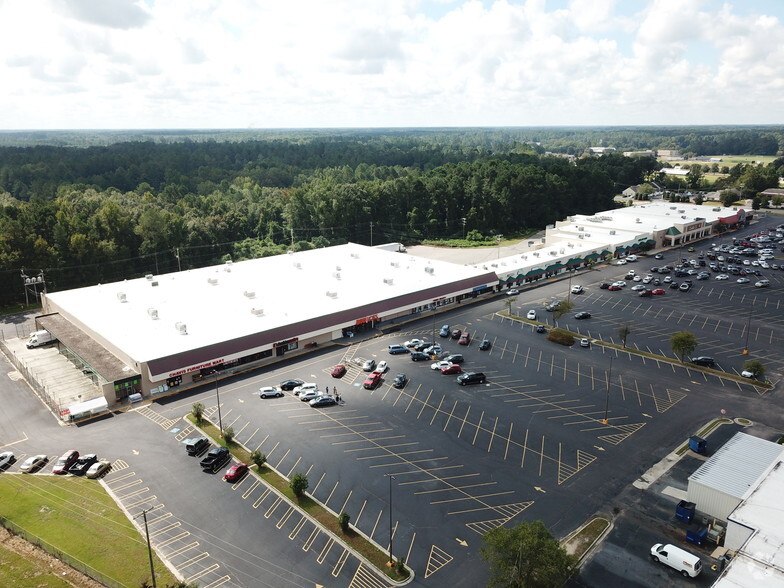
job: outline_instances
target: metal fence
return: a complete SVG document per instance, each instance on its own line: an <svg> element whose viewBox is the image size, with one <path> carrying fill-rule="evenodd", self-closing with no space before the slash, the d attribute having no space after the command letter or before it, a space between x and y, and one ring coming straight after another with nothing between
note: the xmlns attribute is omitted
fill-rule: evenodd
<svg viewBox="0 0 784 588"><path fill-rule="evenodd" d="M13 534L18 536L39 547L49 554L96 581L110 588L124 588L128 586L96 570L87 564L62 551L39 537L27 531L4 517L0 517L0 524Z"/></svg>
<svg viewBox="0 0 784 588"><path fill-rule="evenodd" d="M0 346L9 360L25 378L31 388L35 393L50 409L56 416L60 417L61 406L57 400L38 380L33 373L29 370L27 366L6 343L6 342L0 339Z"/></svg>

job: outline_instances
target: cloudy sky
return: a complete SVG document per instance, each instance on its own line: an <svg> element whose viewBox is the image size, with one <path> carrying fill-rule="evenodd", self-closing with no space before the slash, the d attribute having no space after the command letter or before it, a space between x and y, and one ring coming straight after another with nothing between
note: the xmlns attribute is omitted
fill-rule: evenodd
<svg viewBox="0 0 784 588"><path fill-rule="evenodd" d="M0 129L98 129L467 126L727 124L782 123L784 108L784 0L0 0Z"/></svg>

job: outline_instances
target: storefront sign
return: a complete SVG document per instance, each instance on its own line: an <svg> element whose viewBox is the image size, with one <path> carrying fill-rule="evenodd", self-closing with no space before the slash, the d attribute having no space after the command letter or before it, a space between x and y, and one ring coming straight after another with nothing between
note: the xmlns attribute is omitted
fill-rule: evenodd
<svg viewBox="0 0 784 588"><path fill-rule="evenodd" d="M294 343L298 342L298 338L296 337L291 339L275 343L273 345L274 349L282 346L287 347L292 343Z"/></svg>
<svg viewBox="0 0 784 588"><path fill-rule="evenodd" d="M199 370L213 367L220 364L224 363L224 359L218 359L198 365L189 367L185 369L169 373L167 377L170 378L188 373Z"/></svg>
<svg viewBox="0 0 784 588"><path fill-rule="evenodd" d="M355 324L357 325L361 325L370 322L374 322L379 320L379 318L377 314L373 315L370 315L370 316L358 319L357 320Z"/></svg>

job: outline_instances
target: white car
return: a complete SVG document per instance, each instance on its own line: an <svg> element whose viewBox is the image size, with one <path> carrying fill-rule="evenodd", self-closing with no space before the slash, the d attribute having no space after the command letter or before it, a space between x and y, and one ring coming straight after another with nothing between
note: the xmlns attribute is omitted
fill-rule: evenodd
<svg viewBox="0 0 784 588"><path fill-rule="evenodd" d="M754 374L750 371L746 370L744 370L741 372L741 376L745 378L754 378Z"/></svg>
<svg viewBox="0 0 784 588"><path fill-rule="evenodd" d="M382 360L378 364L374 371L381 374L385 373L388 369L388 364L387 362Z"/></svg>
<svg viewBox="0 0 784 588"><path fill-rule="evenodd" d="M317 389L309 389L304 391L299 394L299 399L304 402L312 400L322 395L322 392Z"/></svg>
<svg viewBox="0 0 784 588"><path fill-rule="evenodd" d="M571 288L571 293L575 294L579 294L583 292L583 287L580 285L573 285Z"/></svg>
<svg viewBox="0 0 784 588"><path fill-rule="evenodd" d="M514 288L507 290L506 294L510 296L515 295L519 295L520 293L520 291L518 289Z"/></svg>
<svg viewBox="0 0 784 588"><path fill-rule="evenodd" d="M758 281L753 285L758 288L768 287L770 285L770 281L766 279L763 279Z"/></svg>
<svg viewBox="0 0 784 588"><path fill-rule="evenodd" d="M439 361L432 364L431 365L431 369L440 371L443 368L447 367L451 365L451 362L447 361Z"/></svg>
<svg viewBox="0 0 784 588"><path fill-rule="evenodd" d="M671 283L672 281L672 277L668 275L663 279L664 283Z"/></svg>
<svg viewBox="0 0 784 588"><path fill-rule="evenodd" d="M585 348L590 347L591 344L589 339L585 338L582 338L580 341L580 346Z"/></svg>
<svg viewBox="0 0 784 588"><path fill-rule="evenodd" d="M613 283L613 285L614 285L622 288L627 286L627 282L623 281L624 280L619 280Z"/></svg>
<svg viewBox="0 0 784 588"><path fill-rule="evenodd" d="M628 262L624 259L617 260L616 265L622 266L620 265L626 265L627 263Z"/></svg>
<svg viewBox="0 0 784 588"><path fill-rule="evenodd" d="M426 343L424 340L416 338L413 339L405 342L404 345L406 347L416 347L422 345Z"/></svg>
<svg viewBox="0 0 784 588"><path fill-rule="evenodd" d="M631 290L636 291L640 291L646 289L644 285L642 284L635 284L631 289Z"/></svg>
<svg viewBox="0 0 784 588"><path fill-rule="evenodd" d="M318 385L315 383L305 383L301 385L294 388L293 392L295 396L299 396L303 393L313 390L314 391L318 391Z"/></svg>
<svg viewBox="0 0 784 588"><path fill-rule="evenodd" d="M13 464L16 460L14 453L10 451L7 451L0 453L0 468L5 468Z"/></svg>
<svg viewBox="0 0 784 588"><path fill-rule="evenodd" d="M750 282L750 279L745 277L741 277L736 280L737 283L741 284Z"/></svg>
<svg viewBox="0 0 784 588"><path fill-rule="evenodd" d="M629 255L625 258L627 262L636 262L638 258L637 257L636 255Z"/></svg>
<svg viewBox="0 0 784 588"><path fill-rule="evenodd" d="M527 319L532 320L537 320L535 319L537 318L536 311L532 309L533 310L529 310L527 314Z"/></svg>
<svg viewBox="0 0 784 588"><path fill-rule="evenodd" d="M45 465L48 461L48 456L43 454L39 454L28 458L24 461L20 467L20 471L27 473L33 472L39 469Z"/></svg>
<svg viewBox="0 0 784 588"><path fill-rule="evenodd" d="M729 278L730 277L726 274L719 274L715 276L715 280L728 280Z"/></svg>
<svg viewBox="0 0 784 588"><path fill-rule="evenodd" d="M638 282L642 281L646 283L648 283L653 280L651 279L653 278L647 279L649 278L644 279L639 275L634 275L634 277L632 279L633 281ZM647 280L647 281L644 280L648 279Z"/></svg>
<svg viewBox="0 0 784 588"><path fill-rule="evenodd" d="M280 397L284 396L283 392L279 388L272 386L267 386L259 388L259 397L263 399Z"/></svg>
<svg viewBox="0 0 784 588"><path fill-rule="evenodd" d="M425 349L424 352L425 353L429 355L440 353L442 352L442 346L439 344L435 344Z"/></svg>

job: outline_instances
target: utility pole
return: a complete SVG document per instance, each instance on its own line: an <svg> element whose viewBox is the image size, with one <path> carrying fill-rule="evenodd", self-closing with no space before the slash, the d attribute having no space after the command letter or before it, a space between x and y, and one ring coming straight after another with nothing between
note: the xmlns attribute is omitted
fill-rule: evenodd
<svg viewBox="0 0 784 588"><path fill-rule="evenodd" d="M148 526L146 514L155 507L151 507L142 511L141 516L143 516L149 559L151 578L153 588L157 588L157 585L155 576L153 559L150 541ZM135 518L138 518L138 514Z"/></svg>
<svg viewBox="0 0 784 588"><path fill-rule="evenodd" d="M605 412L604 418L602 421L603 424L608 425L608 416L609 396L611 384L611 380L612 362L613 357L610 355L609 372L608 370L607 385L606 395Z"/></svg>
<svg viewBox="0 0 784 588"><path fill-rule="evenodd" d="M175 248L175 256L177 260L178 264L178 272L181 272L181 270L180 255L179 248Z"/></svg>
<svg viewBox="0 0 784 588"><path fill-rule="evenodd" d="M465 236L466 220L467 220L464 216L461 220L463 232L463 240L465 240Z"/></svg>
<svg viewBox="0 0 784 588"><path fill-rule="evenodd" d="M223 433L221 413L221 406L219 392L219 387L218 378L219 374L218 370L214 370L215 376L215 386L217 401L217 406L219 421L219 434L222 439L223 437Z"/></svg>
<svg viewBox="0 0 784 588"><path fill-rule="evenodd" d="M393 539L392 530L392 481L396 478L391 474L385 474L389 479L389 559L388 566L392 567L393 563L392 550L392 537Z"/></svg>
<svg viewBox="0 0 784 588"><path fill-rule="evenodd" d="M373 230L374 224L371 220L370 225L370 245L372 248L373 244Z"/></svg>
<svg viewBox="0 0 784 588"><path fill-rule="evenodd" d="M32 292L37 303L39 297L37 288L40 283L43 287L43 293L46 294L46 284L43 270L39 270L38 276L29 277L25 273L23 268L21 271L21 277L23 281L23 286L25 293L25 304L29 305L28 291Z"/></svg>

